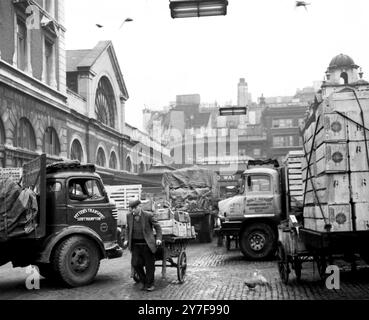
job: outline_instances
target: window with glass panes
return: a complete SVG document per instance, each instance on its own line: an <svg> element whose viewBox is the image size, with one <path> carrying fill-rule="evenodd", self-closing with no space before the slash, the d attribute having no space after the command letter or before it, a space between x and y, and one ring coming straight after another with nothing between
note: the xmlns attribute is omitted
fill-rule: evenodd
<svg viewBox="0 0 369 320"><path fill-rule="evenodd" d="M27 57L27 31L26 24L19 18L17 18L17 67L22 70L24 71L26 69Z"/></svg>
<svg viewBox="0 0 369 320"><path fill-rule="evenodd" d="M34 131L32 126L28 119L24 118L21 118L18 124L16 132L15 143L16 147L17 147L34 151L36 150L36 140Z"/></svg>

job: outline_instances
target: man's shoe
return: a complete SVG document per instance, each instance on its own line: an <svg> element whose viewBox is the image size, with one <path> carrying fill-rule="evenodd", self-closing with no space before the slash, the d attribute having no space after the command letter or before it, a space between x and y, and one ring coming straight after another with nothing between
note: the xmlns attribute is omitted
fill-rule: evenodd
<svg viewBox="0 0 369 320"><path fill-rule="evenodd" d="M151 292L155 290L155 288L152 284L151 286L146 287L146 291L147 291Z"/></svg>

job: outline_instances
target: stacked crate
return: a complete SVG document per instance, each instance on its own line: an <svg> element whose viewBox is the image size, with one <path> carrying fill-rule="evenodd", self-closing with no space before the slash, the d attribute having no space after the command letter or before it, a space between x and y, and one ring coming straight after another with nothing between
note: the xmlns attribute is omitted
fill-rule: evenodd
<svg viewBox="0 0 369 320"><path fill-rule="evenodd" d="M304 203L304 224L306 228L322 232L326 231L326 224L332 225L330 231L337 232L344 232L358 230L369 230L369 172L366 154L364 133L363 128L348 119L352 119L358 123L362 124L358 102L352 92L342 92L333 94L322 102L315 111L315 120L305 127L303 133L306 156L303 161L303 183L305 192ZM369 127L369 92L358 92L358 98L363 109L365 125ZM311 173L308 177L308 162L311 155L310 167ZM347 119L336 111L346 115ZM356 215L356 221L351 218ZM369 136L369 131L367 131L367 139Z"/></svg>
<svg viewBox="0 0 369 320"><path fill-rule="evenodd" d="M22 176L23 170L22 168L0 168L0 179L11 179L13 182L18 183L20 182Z"/></svg>
<svg viewBox="0 0 369 320"><path fill-rule="evenodd" d="M179 211L173 211L169 208L162 208L160 209L156 209L155 213L155 217L156 217L161 227L163 235L169 235L179 237L195 237L195 231L193 226L191 226L190 217L187 212Z"/></svg>
<svg viewBox="0 0 369 320"><path fill-rule="evenodd" d="M301 151L290 151L284 160L284 164L287 169L288 192L290 200L290 209L294 208L299 207L299 203L302 203L303 199L302 178L302 162L304 158L304 153Z"/></svg>

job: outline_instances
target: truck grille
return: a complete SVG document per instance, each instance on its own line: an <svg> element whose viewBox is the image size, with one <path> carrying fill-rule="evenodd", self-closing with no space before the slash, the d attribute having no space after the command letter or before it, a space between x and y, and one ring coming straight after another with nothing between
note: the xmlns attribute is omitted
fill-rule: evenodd
<svg viewBox="0 0 369 320"><path fill-rule="evenodd" d="M118 210L116 209L112 209L112 215L115 220L118 220Z"/></svg>

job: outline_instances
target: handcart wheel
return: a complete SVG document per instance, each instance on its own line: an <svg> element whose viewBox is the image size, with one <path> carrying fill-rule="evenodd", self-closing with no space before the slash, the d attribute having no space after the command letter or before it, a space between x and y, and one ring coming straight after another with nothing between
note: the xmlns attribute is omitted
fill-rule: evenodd
<svg viewBox="0 0 369 320"><path fill-rule="evenodd" d="M294 270L296 278L296 279L298 282L301 281L301 274L302 268L302 264L299 257L297 256L295 257L294 258Z"/></svg>
<svg viewBox="0 0 369 320"><path fill-rule="evenodd" d="M177 264L177 274L179 283L183 283L186 274L187 264L187 259L185 251L181 251L178 257Z"/></svg>
<svg viewBox="0 0 369 320"><path fill-rule="evenodd" d="M324 255L320 255L322 256L317 256L316 259L317 267L319 275L322 280L325 280L327 276L326 273L327 263L326 259Z"/></svg>
<svg viewBox="0 0 369 320"><path fill-rule="evenodd" d="M282 243L279 242L278 245L278 251L277 255L278 259L278 268L280 276L281 279L284 284L287 284L289 279L289 273L290 273L288 261L287 256L283 247Z"/></svg>

